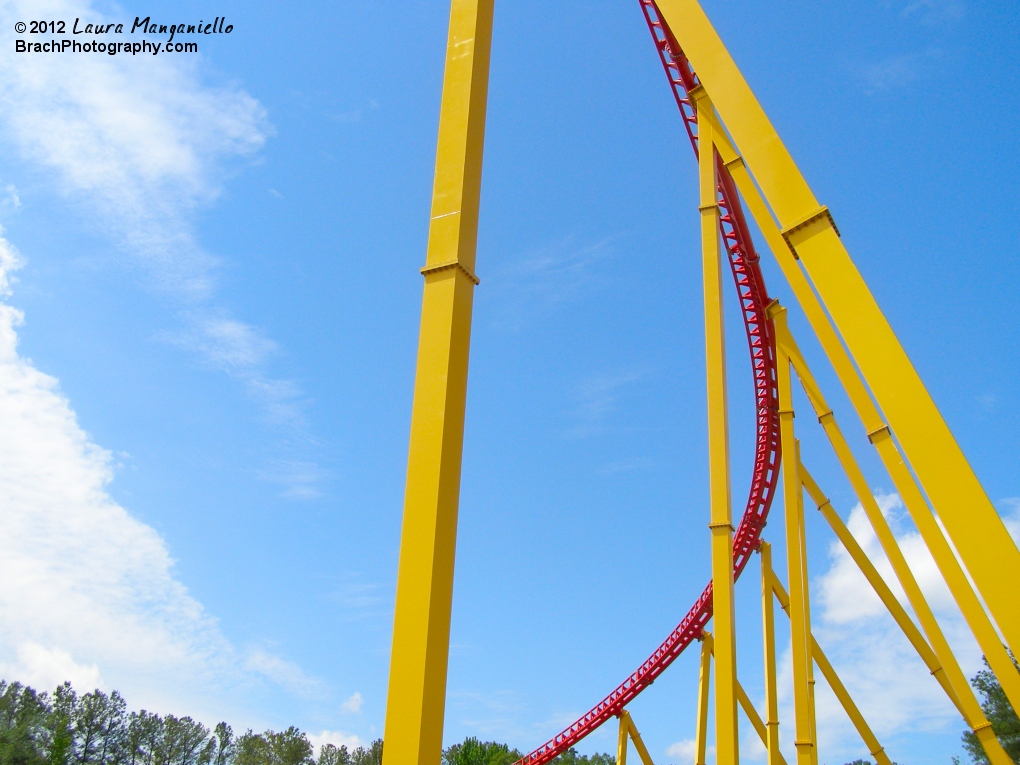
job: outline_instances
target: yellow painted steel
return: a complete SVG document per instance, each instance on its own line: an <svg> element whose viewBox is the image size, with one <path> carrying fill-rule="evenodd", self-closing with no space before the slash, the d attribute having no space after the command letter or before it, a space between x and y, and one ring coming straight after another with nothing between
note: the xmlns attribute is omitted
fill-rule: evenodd
<svg viewBox="0 0 1020 765"><path fill-rule="evenodd" d="M493 0L452 0L438 140L436 168L426 264L421 326L415 384L384 738L386 765L439 765L441 756L449 646L449 636L473 290L477 282L474 272L493 8Z"/></svg>
<svg viewBox="0 0 1020 765"><path fill-rule="evenodd" d="M788 574L792 598L791 619L791 654L794 690L795 738L798 765L815 765L816 759L813 716L813 700L810 688L810 640L807 572L803 569L806 558L803 517L802 484L798 472L799 465L796 456L796 441L794 432L790 362L781 345L777 345L777 381L781 443L783 453L788 455L781 465L783 483ZM774 324L778 327L785 316L773 313Z"/></svg>
<svg viewBox="0 0 1020 765"><path fill-rule="evenodd" d="M813 635L810 637L812 657L821 670L824 677L850 718L862 739L868 747L871 755L875 757L878 765L892 765L891 761L830 663L827 659ZM785 613L790 614L790 598L776 576L772 573L771 580L773 591Z"/></svg>
<svg viewBox="0 0 1020 765"><path fill-rule="evenodd" d="M771 215L741 160L719 127L715 125L716 146L791 286L862 422L866 434L877 451L895 486L985 656L1015 708L1020 708L1020 675L1015 670L1007 652L929 507L854 365ZM812 381L801 379L812 401L824 401L820 391ZM805 368L800 356L794 356L794 367ZM828 408L823 404L815 409L823 414Z"/></svg>
<svg viewBox="0 0 1020 765"><path fill-rule="evenodd" d="M696 753L695 765L706 765L707 747L709 697L711 677L711 662L713 651L713 638L710 632L705 631L702 636L702 643L700 655L699 680L699 690L697 712L697 722L695 742Z"/></svg>
<svg viewBox="0 0 1020 765"><path fill-rule="evenodd" d="M628 713L624 711L619 718L618 739L616 765L626 765L627 759L628 735L628 730L623 715Z"/></svg>
<svg viewBox="0 0 1020 765"><path fill-rule="evenodd" d="M654 765L649 753L631 716L627 710L622 710L619 717L620 722L619 727L617 761L617 765L626 765L627 743L628 735L633 743L643 765Z"/></svg>
<svg viewBox="0 0 1020 765"><path fill-rule="evenodd" d="M775 330L778 357L782 368L794 367L842 468L846 475L915 613L941 666L962 715L979 739L993 763L1004 765L1010 761L990 728L977 700L913 574L854 456L787 326L785 309L776 300L769 307ZM780 375L780 408L783 408L783 379ZM795 590L791 578L791 594Z"/></svg>
<svg viewBox="0 0 1020 765"><path fill-rule="evenodd" d="M800 476L806 489L821 513L858 567L907 638L955 706L959 709L959 702L934 652L918 628L893 593L844 523L832 507L830 501L801 462Z"/></svg>
<svg viewBox="0 0 1020 765"><path fill-rule="evenodd" d="M763 742L767 748L767 765L778 765L785 762L779 748L779 724L774 615L773 589L771 584L772 570L772 556L771 545L763 540L759 546L762 580L762 599L764 658L764 672L766 699L766 724L767 736Z"/></svg>
<svg viewBox="0 0 1020 765"><path fill-rule="evenodd" d="M717 182L711 127L699 131L700 146L699 179L704 289L709 441L709 464L714 622L716 647L715 713L717 762L721 765L737 765L739 758L736 682L737 671L733 585L733 533L730 489L725 342L724 338L721 255L719 237L719 209L716 196ZM712 104L703 90L690 94L699 113L712 110Z"/></svg>
<svg viewBox="0 0 1020 765"><path fill-rule="evenodd" d="M812 635L810 602L809 573L808 568L806 526L804 508L802 483L796 494L797 508L797 515L800 525L800 565L804 587L804 624L807 635ZM807 676L809 703L808 707L811 729L811 739L814 743L811 753L814 765L818 765L818 741L815 690L814 663L809 659L807 663ZM797 475L800 480L800 441L794 439L794 458L797 464Z"/></svg>
<svg viewBox="0 0 1020 765"><path fill-rule="evenodd" d="M820 206L697 0L661 0L657 5L697 72L702 86L711 94L713 102L763 195L788 244L796 254L862 374L995 621L1014 653L1020 653L1020 615L1010 583L1020 581L1020 554L892 330L842 244L828 210Z"/></svg>
<svg viewBox="0 0 1020 765"><path fill-rule="evenodd" d="M736 693L740 707L748 718L763 744L767 747L769 735L765 724L758 713L742 685L737 680L736 685ZM705 632L703 638L705 646L710 654L713 647L712 633ZM778 765L786 765L785 759L777 749L777 758L773 761ZM770 602L773 598L771 589L768 594Z"/></svg>

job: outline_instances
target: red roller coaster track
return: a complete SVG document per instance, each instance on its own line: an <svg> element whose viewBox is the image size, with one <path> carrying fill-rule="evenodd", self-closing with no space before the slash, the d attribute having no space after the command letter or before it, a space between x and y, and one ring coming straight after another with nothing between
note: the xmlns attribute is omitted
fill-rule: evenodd
<svg viewBox="0 0 1020 765"><path fill-rule="evenodd" d="M739 577L757 546L775 493L780 456L773 328L765 312L769 300L753 244L733 181L724 165L718 160L720 228L741 306L751 356L756 400L756 448L750 491L745 510L734 537L734 578ZM691 643L700 638L713 613L712 586L711 581L680 623L644 663L596 706L559 734L520 760L514 765L544 765L580 741L622 710L660 675ZM687 94L698 84L697 77L653 0L639 0L696 155L698 151L697 115Z"/></svg>

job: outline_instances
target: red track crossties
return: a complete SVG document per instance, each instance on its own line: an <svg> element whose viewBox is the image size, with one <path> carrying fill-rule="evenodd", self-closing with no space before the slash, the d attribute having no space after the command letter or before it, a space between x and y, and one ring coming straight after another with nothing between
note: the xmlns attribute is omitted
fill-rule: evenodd
<svg viewBox="0 0 1020 765"><path fill-rule="evenodd" d="M738 578L757 546L775 493L780 459L774 334L771 322L765 315L769 300L759 264L734 183L728 171L717 156L718 200L721 215L720 229L738 294L751 356L756 403L756 448L749 495L743 516L734 536L734 577ZM700 638L713 613L712 586L711 581L679 624L648 659L620 685L587 713L552 739L518 761L515 765L544 765L580 741L612 717L619 715L623 708L646 688L693 642ZM699 150L696 112L687 94L698 84L697 77L653 0L639 0L696 156Z"/></svg>

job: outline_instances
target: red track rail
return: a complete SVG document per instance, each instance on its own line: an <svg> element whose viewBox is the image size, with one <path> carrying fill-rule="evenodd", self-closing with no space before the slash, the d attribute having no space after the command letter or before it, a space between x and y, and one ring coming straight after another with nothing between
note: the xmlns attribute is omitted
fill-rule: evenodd
<svg viewBox="0 0 1020 765"><path fill-rule="evenodd" d="M757 546L775 493L780 457L773 327L765 312L769 299L753 244L733 181L722 162L717 157L718 199L721 214L720 229L740 301L751 356L756 402L756 450L748 500L734 539L734 578L739 577ZM623 708L646 688L694 641L700 638L713 613L712 586L711 581L680 623L644 663L596 706L561 733L518 761L515 765L544 765L580 741L612 717L619 715ZM675 97L696 156L699 150L696 112L687 94L698 84L697 77L653 0L639 0L644 15Z"/></svg>

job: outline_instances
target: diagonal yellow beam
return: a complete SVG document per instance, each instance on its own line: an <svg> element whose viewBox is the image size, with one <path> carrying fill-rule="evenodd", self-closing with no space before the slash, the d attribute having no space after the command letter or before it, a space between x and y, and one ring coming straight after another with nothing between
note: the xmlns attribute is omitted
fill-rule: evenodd
<svg viewBox="0 0 1020 765"><path fill-rule="evenodd" d="M802 380L808 380L804 390L810 391L808 397L829 440L835 454L855 493L911 605L944 672L952 691L950 698L958 702L957 706L965 720L981 742L992 763L996 765L1007 765L1009 759L996 738L959 664L909 566L832 412L825 402L785 322L786 310L776 300L769 306L769 315L773 316L779 357L790 359Z"/></svg>
<svg viewBox="0 0 1020 765"><path fill-rule="evenodd" d="M449 638L473 291L477 280L474 271L493 7L493 0L452 0L444 79L432 208L426 264L422 270L425 282L413 405L384 738L386 765L439 765L441 756L449 646Z"/></svg>
<svg viewBox="0 0 1020 765"><path fill-rule="evenodd" d="M821 207L697 0L660 0L656 3L693 65L771 210L761 211L769 217L754 215L762 228L776 220L789 248L794 252L862 374L993 617L1014 653L1020 653L1020 615L1010 583L1020 581L1020 553L841 241L828 209Z"/></svg>
<svg viewBox="0 0 1020 765"><path fill-rule="evenodd" d="M736 685L736 695L740 707L748 718L763 744L768 748L769 735L766 724L762 720L742 685L737 680ZM702 663L708 662L714 647L714 642L712 634L706 631L703 635ZM776 740L776 754L774 759L770 759L770 765L786 765L786 760L778 750L778 740ZM704 765L704 753L702 752L696 761L696 765ZM772 594L770 589L769 594L769 600L772 601Z"/></svg>
<svg viewBox="0 0 1020 765"><path fill-rule="evenodd" d="M821 513L849 554L907 638L958 710L963 710L934 652L918 628L893 593L844 523L832 507L831 503L802 463L800 467L801 480Z"/></svg>
<svg viewBox="0 0 1020 765"><path fill-rule="evenodd" d="M1020 709L1020 678L1007 651L930 508L864 384L806 277L794 257L736 151L718 125L713 124L713 134L717 148L782 269L862 422L869 439L876 450L980 647L1014 708ZM790 358L811 403L823 424L831 411L795 343L791 342L788 348Z"/></svg>
<svg viewBox="0 0 1020 765"><path fill-rule="evenodd" d="M621 725L629 735L635 746L643 765L654 765L653 761L629 712L623 710L620 717Z"/></svg>
<svg viewBox="0 0 1020 765"><path fill-rule="evenodd" d="M876 759L878 765L892 765L891 761L835 671L828 661L813 635L811 639L812 656L835 694L871 753ZM772 588L784 611L789 614L790 602L789 596L776 576L772 574Z"/></svg>

